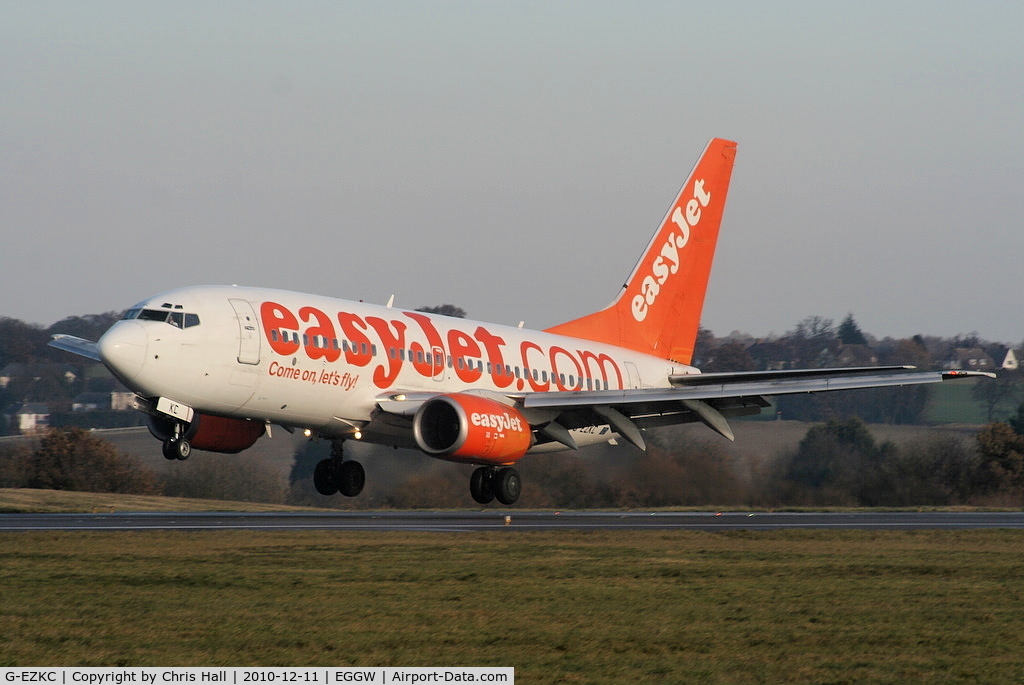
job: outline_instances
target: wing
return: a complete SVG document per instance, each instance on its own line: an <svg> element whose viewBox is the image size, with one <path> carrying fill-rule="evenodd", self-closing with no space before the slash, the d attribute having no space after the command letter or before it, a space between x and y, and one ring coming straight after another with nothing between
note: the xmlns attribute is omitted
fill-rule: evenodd
<svg viewBox="0 0 1024 685"><path fill-rule="evenodd" d="M76 354L93 360L98 362L102 362L96 343L85 339L74 336L62 334L54 334L52 339L48 344L49 346Z"/></svg>
<svg viewBox="0 0 1024 685"><path fill-rule="evenodd" d="M695 374L669 376L671 387L587 392L537 393L524 396L522 400L525 409L561 409L560 419L575 423L591 421L588 425L608 423L641 449L644 445L637 429L669 424L701 421L730 440L734 438L726 418L758 413L769 404L765 396L925 384L974 376L995 377L992 373L961 371L931 372L914 372L913 367L896 366Z"/></svg>
<svg viewBox="0 0 1024 685"><path fill-rule="evenodd" d="M573 449L577 447L569 431L594 426L609 425L624 438L641 449L646 448L641 430L652 427L700 421L730 440L734 438L727 419L757 413L770 404L766 397L776 395L926 384L978 376L995 377L992 373L967 371L921 372L905 366L890 366L674 375L669 377L670 387L593 391L575 391L507 394L490 391L473 391L515 403L537 434L538 442L557 442ZM377 398L377 406L384 414L409 420L423 403L441 393L388 393Z"/></svg>

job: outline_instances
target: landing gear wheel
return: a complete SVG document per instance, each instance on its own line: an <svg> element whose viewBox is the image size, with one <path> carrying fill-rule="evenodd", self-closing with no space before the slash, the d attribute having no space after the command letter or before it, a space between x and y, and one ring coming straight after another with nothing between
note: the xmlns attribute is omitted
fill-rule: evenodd
<svg viewBox="0 0 1024 685"><path fill-rule="evenodd" d="M493 484L493 489L496 497L502 504L511 505L517 501L521 493L521 477L515 469L506 467L501 469L494 475Z"/></svg>
<svg viewBox="0 0 1024 685"><path fill-rule="evenodd" d="M191 445L188 440L181 439L177 440L166 440L162 446L162 453L165 458L169 460L187 460L191 453Z"/></svg>
<svg viewBox="0 0 1024 685"><path fill-rule="evenodd" d="M338 491L343 495L349 497L354 497L360 494L365 484L365 471L359 462L353 461L344 461L337 465L335 473Z"/></svg>
<svg viewBox="0 0 1024 685"><path fill-rule="evenodd" d="M335 477L334 460L330 459L325 459L318 462L314 470L313 479L315 489L321 494L326 496L335 495L338 491L337 481Z"/></svg>
<svg viewBox="0 0 1024 685"><path fill-rule="evenodd" d="M471 476L470 483L470 489L473 499L480 504L487 504L494 500L495 495L492 483L492 469L485 467L481 467L474 470Z"/></svg>

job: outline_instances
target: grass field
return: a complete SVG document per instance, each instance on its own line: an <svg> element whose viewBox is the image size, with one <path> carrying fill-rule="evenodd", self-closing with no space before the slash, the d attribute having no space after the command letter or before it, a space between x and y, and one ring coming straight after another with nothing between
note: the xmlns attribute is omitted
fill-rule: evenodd
<svg viewBox="0 0 1024 685"><path fill-rule="evenodd" d="M986 382L985 378L939 384L931 388L930 400L926 412L927 420L932 423L941 424L970 424L983 425L989 421L984 404L973 397L972 392L975 385L980 382ZM1020 401L1016 395L1012 395L997 405L993 420L1002 421L1015 414Z"/></svg>
<svg viewBox="0 0 1024 685"><path fill-rule="evenodd" d="M11 533L0 535L0 665L268 665L515 666L518 683L723 682L1021 682L1024 671L1024 531L951 532L785 532L739 533L658 532L433 534L186 532L140 533Z"/></svg>

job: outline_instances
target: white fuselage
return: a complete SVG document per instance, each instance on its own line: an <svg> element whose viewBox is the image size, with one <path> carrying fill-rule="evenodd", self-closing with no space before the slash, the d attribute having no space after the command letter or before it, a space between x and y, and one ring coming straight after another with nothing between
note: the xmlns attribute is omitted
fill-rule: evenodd
<svg viewBox="0 0 1024 685"><path fill-rule="evenodd" d="M281 290L230 286L206 286L179 289L158 295L134 307L102 337L98 344L105 363L130 388L147 398L165 397L203 412L309 429L326 437L341 437L370 422L378 399L399 393L450 393L488 391L515 396L535 392L667 387L669 374L696 373L696 369L614 346L541 332ZM577 436L580 445L607 440L609 433L590 429ZM366 438L398 444L406 441L371 435Z"/></svg>

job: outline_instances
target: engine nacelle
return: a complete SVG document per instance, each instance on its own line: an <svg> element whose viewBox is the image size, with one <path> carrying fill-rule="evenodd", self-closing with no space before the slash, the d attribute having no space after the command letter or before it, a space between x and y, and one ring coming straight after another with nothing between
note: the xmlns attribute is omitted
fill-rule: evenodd
<svg viewBox="0 0 1024 685"><path fill-rule="evenodd" d="M196 413L192 421L185 426L181 437L189 442L194 449L224 453L236 453L251 447L265 432L265 426L261 422ZM151 434L159 440L164 441L173 435L175 421L161 416L149 415L148 426Z"/></svg>
<svg viewBox="0 0 1024 685"><path fill-rule="evenodd" d="M423 404L416 413L413 426L415 439L420 449L431 456L451 461L482 464L510 464L519 460L532 445L532 431L529 424L519 411L512 407L480 396L465 394L449 394L432 398Z"/></svg>

